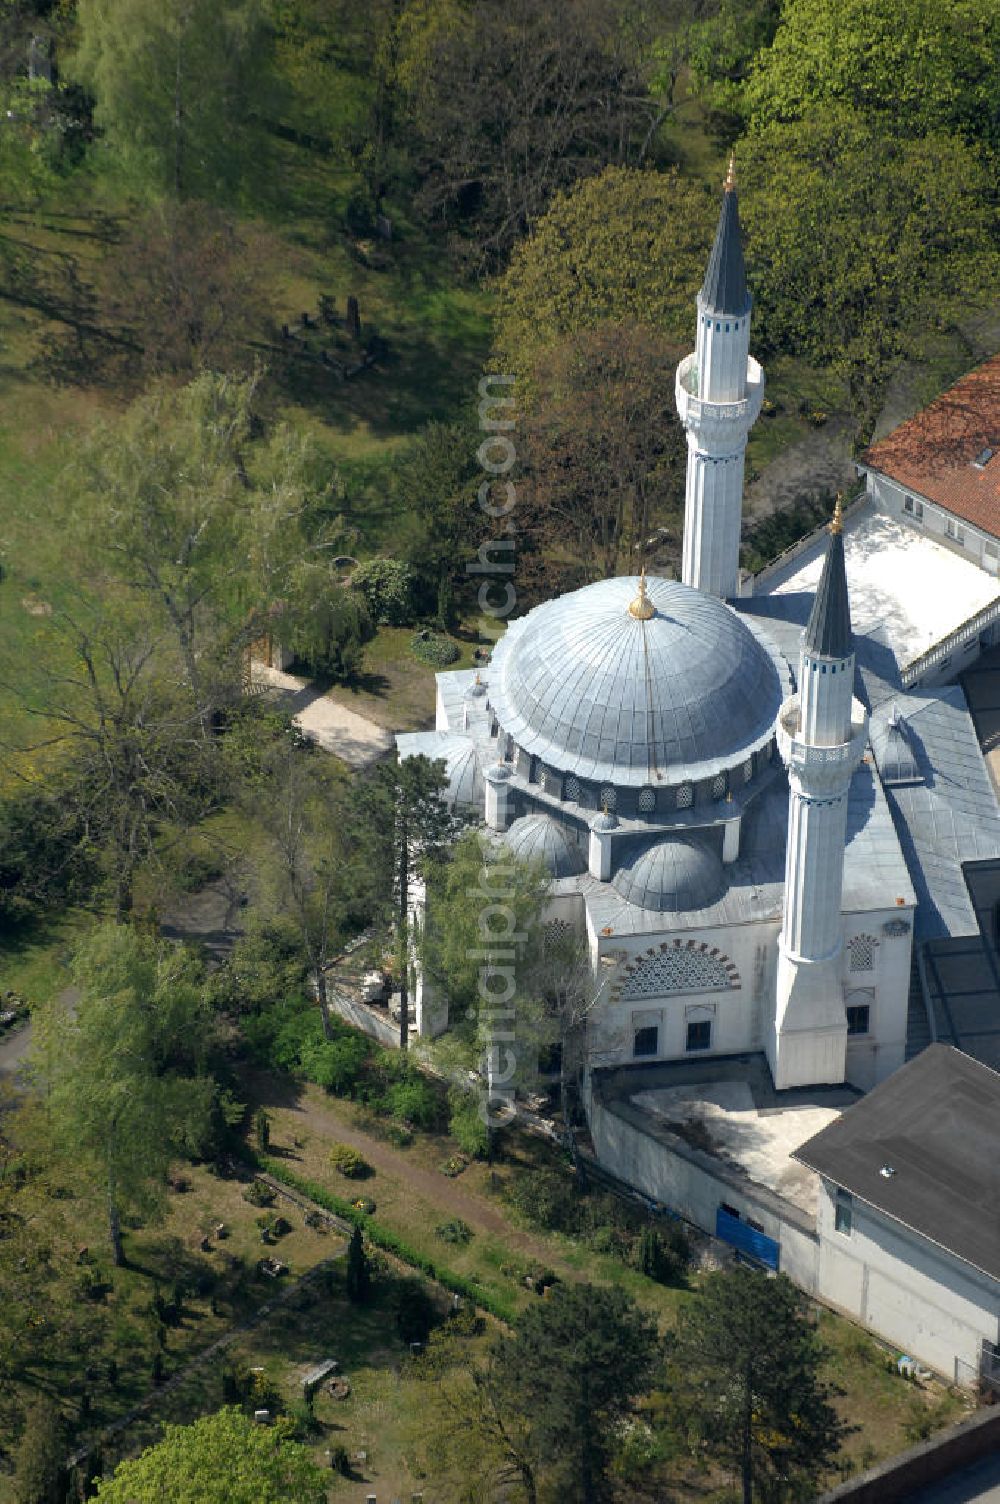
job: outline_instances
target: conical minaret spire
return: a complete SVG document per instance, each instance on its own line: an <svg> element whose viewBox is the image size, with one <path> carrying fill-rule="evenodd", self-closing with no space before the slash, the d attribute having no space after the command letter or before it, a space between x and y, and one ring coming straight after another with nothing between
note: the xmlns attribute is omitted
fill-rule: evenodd
<svg viewBox="0 0 1000 1504"><path fill-rule="evenodd" d="M765 380L759 364L748 355L751 300L747 287L733 158L730 159L716 233L697 305L698 321L696 350L678 366L675 400L689 439L682 577L687 584L725 598L738 594L738 564L745 447L749 429L759 413Z"/></svg>
<svg viewBox="0 0 1000 1504"><path fill-rule="evenodd" d="M844 1081L847 1026L839 968L843 924L841 909L849 788L867 739L867 714L853 695L854 655L839 498L821 577L801 646L799 666L799 693L785 702L779 715L778 746L789 773L789 814L783 922L779 940L775 1024L768 1051L775 1085L780 1088Z"/></svg>

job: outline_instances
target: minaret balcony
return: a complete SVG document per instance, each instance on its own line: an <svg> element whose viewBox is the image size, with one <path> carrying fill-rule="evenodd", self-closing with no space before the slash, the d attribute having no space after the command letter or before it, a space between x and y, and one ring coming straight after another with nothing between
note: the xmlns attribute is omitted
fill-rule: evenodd
<svg viewBox="0 0 1000 1504"><path fill-rule="evenodd" d="M716 433L736 437L741 429L745 433L758 417L763 400L765 379L761 365L752 357L747 357L746 394L744 398L730 402L707 401L698 397L698 374L697 353L693 351L679 363L675 380L675 401L680 420L685 427L712 436Z"/></svg>
<svg viewBox="0 0 1000 1504"><path fill-rule="evenodd" d="M821 793L849 780L850 774L863 756L868 737L868 713L857 699L852 699L849 737L845 742L829 745L813 745L802 739L800 699L797 693L785 701L779 714L776 737L779 753L790 774L811 792Z"/></svg>

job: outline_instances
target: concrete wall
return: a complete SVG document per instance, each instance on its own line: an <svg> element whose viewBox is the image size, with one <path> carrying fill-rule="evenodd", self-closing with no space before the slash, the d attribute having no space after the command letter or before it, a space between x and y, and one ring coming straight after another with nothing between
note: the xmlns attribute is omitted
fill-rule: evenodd
<svg viewBox="0 0 1000 1504"><path fill-rule="evenodd" d="M1000 1327L1000 1284L854 1198L852 1202L852 1229L849 1235L835 1230L836 1188L824 1180L821 1191L817 1223L820 1242L818 1288L820 1297L952 1381L978 1366L983 1337L996 1344Z"/></svg>
<svg viewBox="0 0 1000 1504"><path fill-rule="evenodd" d="M849 1480L823 1496L818 1504L906 1504L919 1489L948 1479L951 1475L996 1453L1000 1448L1000 1408L993 1408L964 1419L928 1441L918 1444L890 1461Z"/></svg>
<svg viewBox="0 0 1000 1504"><path fill-rule="evenodd" d="M331 988L328 999L330 1008L351 1024L386 1046L399 1047L399 1027L362 1002L353 1000Z"/></svg>
<svg viewBox="0 0 1000 1504"><path fill-rule="evenodd" d="M727 1171L719 1161L697 1151L623 1102L605 1103L598 1089L589 1097L589 1122L597 1158L612 1173L708 1232L715 1233L717 1211L722 1203L737 1210L744 1221L751 1219L780 1247L780 1267L802 1290L815 1295L818 1281L818 1243L807 1216L765 1189Z"/></svg>

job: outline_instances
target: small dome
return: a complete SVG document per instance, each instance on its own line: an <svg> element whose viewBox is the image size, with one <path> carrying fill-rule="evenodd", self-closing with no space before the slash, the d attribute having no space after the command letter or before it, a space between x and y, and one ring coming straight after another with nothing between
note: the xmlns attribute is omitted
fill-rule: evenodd
<svg viewBox="0 0 1000 1504"><path fill-rule="evenodd" d="M432 760L444 760L448 786L443 796L450 806L459 805L465 807L480 808L484 799L483 778L473 742L468 736L445 732L402 734L398 741L401 758L422 755Z"/></svg>
<svg viewBox="0 0 1000 1504"><path fill-rule="evenodd" d="M581 850L571 842L558 824L548 816L536 814L519 818L513 822L504 837L505 844L517 859L525 862L540 861L545 865L553 877L560 878L580 875L587 867Z"/></svg>
<svg viewBox="0 0 1000 1504"><path fill-rule="evenodd" d="M509 781L512 775L512 770L509 764L502 761L492 765L487 769L485 777L488 782L495 785Z"/></svg>
<svg viewBox="0 0 1000 1504"><path fill-rule="evenodd" d="M485 696L487 692L487 686L481 677L479 671L476 671L473 681L468 687L465 692L465 698L479 698Z"/></svg>
<svg viewBox="0 0 1000 1504"><path fill-rule="evenodd" d="M612 811L603 811L596 815L590 823L590 830L597 832L609 831L617 828L618 824L617 815Z"/></svg>
<svg viewBox="0 0 1000 1504"><path fill-rule="evenodd" d="M613 879L614 887L627 901L645 909L661 912L680 912L708 907L721 897L727 885L721 862L717 855L699 840L689 837L671 837L641 843L635 847Z"/></svg>

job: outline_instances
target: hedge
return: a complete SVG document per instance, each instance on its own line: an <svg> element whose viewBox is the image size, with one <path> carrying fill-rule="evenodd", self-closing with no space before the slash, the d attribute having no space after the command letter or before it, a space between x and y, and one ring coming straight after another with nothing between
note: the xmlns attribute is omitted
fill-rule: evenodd
<svg viewBox="0 0 1000 1504"><path fill-rule="evenodd" d="M484 1290L477 1283L435 1262L409 1245L396 1233L356 1207L351 1201L291 1172L279 1161L258 1154L256 1159L259 1166L274 1178L354 1226L361 1228L372 1244L418 1270L450 1291L460 1295L509 1325L516 1323L516 1312L507 1302Z"/></svg>

